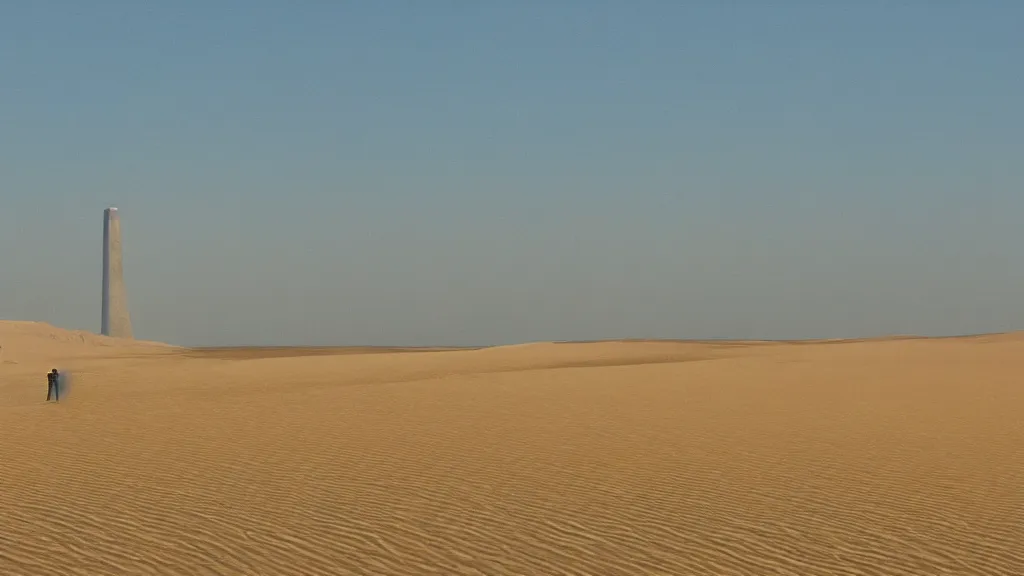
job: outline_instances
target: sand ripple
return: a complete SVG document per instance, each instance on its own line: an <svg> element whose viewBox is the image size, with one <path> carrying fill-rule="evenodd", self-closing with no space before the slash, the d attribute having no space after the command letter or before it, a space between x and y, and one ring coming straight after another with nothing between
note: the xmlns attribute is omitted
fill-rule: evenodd
<svg viewBox="0 0 1024 576"><path fill-rule="evenodd" d="M7 380L0 388L0 575L174 574L589 575L1024 575L1024 426L1024 388L1017 383L1024 350L1018 342L952 343L881 342L729 352L681 350L674 363L664 348L615 352L606 346L588 362L577 349L418 353L406 359L350 355L333 358L212 361L189 357L95 361L82 369L74 396L60 406L41 403L40 387Z"/></svg>

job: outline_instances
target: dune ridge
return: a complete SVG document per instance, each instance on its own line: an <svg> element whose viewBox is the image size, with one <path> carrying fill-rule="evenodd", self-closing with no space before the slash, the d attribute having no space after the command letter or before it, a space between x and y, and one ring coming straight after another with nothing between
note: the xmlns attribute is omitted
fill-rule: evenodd
<svg viewBox="0 0 1024 576"><path fill-rule="evenodd" d="M0 574L347 574L626 575L649 574L824 575L1021 574L1024 566L1024 503L1020 491L1024 470L1024 385L1024 339L1017 335L806 343L651 342L542 343L466 350L284 353L194 350L62 331L45 325L0 323L0 346L17 354L17 364L0 364ZM65 403L47 405L37 377L56 361L75 375L75 387Z"/></svg>

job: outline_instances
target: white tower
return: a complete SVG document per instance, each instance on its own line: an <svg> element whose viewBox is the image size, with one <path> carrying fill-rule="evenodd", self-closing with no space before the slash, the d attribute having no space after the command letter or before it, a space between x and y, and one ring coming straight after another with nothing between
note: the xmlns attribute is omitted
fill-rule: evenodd
<svg viewBox="0 0 1024 576"><path fill-rule="evenodd" d="M128 308L126 289L124 284L120 224L117 208L111 207L104 210L102 293L101 334L121 338L133 338L130 318Z"/></svg>

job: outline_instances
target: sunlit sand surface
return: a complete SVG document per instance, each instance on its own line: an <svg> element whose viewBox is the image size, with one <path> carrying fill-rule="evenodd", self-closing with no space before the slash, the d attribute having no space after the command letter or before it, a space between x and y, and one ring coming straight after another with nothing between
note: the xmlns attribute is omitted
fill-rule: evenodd
<svg viewBox="0 0 1024 576"><path fill-rule="evenodd" d="M525 345L474 350L186 350L149 343L129 343L28 323L0 324L0 575L260 574L503 575L1024 575L1024 337L1008 335L975 338L791 344L648 342ZM45 403L45 371L58 366L71 378L60 404Z"/></svg>

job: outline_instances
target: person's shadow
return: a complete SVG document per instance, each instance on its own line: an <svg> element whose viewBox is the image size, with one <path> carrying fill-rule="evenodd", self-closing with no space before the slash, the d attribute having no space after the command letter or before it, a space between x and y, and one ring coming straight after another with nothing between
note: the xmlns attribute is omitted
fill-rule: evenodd
<svg viewBox="0 0 1024 576"><path fill-rule="evenodd" d="M73 380L72 376L69 372L59 371L56 386L59 399L63 401L70 395L69 393L72 388L72 384Z"/></svg>

